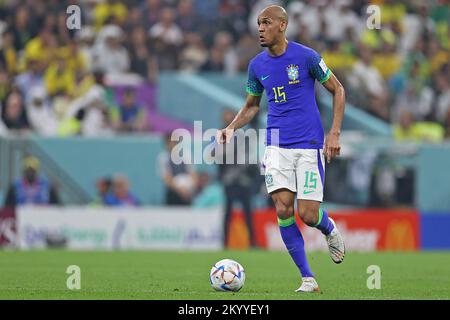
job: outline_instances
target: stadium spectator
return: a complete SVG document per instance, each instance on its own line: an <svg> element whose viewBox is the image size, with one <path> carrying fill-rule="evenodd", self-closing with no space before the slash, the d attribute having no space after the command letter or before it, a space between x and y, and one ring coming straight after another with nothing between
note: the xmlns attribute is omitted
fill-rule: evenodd
<svg viewBox="0 0 450 320"><path fill-rule="evenodd" d="M300 19L304 25L308 26L309 36L314 39L318 38L318 37L321 32L321 26L323 22L324 16L324 8L327 2L323 1L309 0L304 1L305 4L302 10L301 14Z"/></svg>
<svg viewBox="0 0 450 320"><path fill-rule="evenodd" d="M12 32L4 32L1 37L0 56L0 63L6 70L9 74L14 75L16 74L18 66L18 53L14 46L14 40Z"/></svg>
<svg viewBox="0 0 450 320"><path fill-rule="evenodd" d="M299 32L297 33L295 37L291 38L296 42L301 43L307 46L311 47L316 46L316 42L315 44L314 41L310 36L310 33L308 28L309 27L304 24L301 24L299 28Z"/></svg>
<svg viewBox="0 0 450 320"><path fill-rule="evenodd" d="M401 58L397 55L394 40L390 40L389 42L385 42L379 52L374 53L373 60L373 66L378 70L385 81L387 81L396 73L400 70L401 66Z"/></svg>
<svg viewBox="0 0 450 320"><path fill-rule="evenodd" d="M11 79L10 75L7 70L4 69L2 65L0 65L0 101L3 101L11 90Z"/></svg>
<svg viewBox="0 0 450 320"><path fill-rule="evenodd" d="M406 108L402 110L401 109L398 124L394 125L394 138L399 141L404 140L412 140L415 138L413 130L413 126L415 122L413 114L407 109Z"/></svg>
<svg viewBox="0 0 450 320"><path fill-rule="evenodd" d="M97 206L103 206L105 203L106 196L108 196L112 190L112 180L110 177L106 176L101 178L96 181L96 187L97 193L95 198L92 204L90 205Z"/></svg>
<svg viewBox="0 0 450 320"><path fill-rule="evenodd" d="M233 45L233 39L230 33L224 31L216 34L214 38L214 44L213 49L215 49L222 54L223 58L223 71L227 74L232 74L236 73L239 69L239 58L237 54L236 50ZM255 50L254 48L249 50Z"/></svg>
<svg viewBox="0 0 450 320"><path fill-rule="evenodd" d="M445 132L441 125L432 122L424 121L415 121L414 116L412 112L405 108L400 111L399 123L394 125L394 138L398 141L409 141L439 143L444 139Z"/></svg>
<svg viewBox="0 0 450 320"><path fill-rule="evenodd" d="M396 176L395 167L391 159L389 159L387 155L381 154L379 157L380 164L375 167L372 173L370 188L370 194L369 205L373 207L393 207L396 203L396 197L397 183Z"/></svg>
<svg viewBox="0 0 450 320"><path fill-rule="evenodd" d="M246 23L248 7L249 3L245 1L225 0L221 0L219 4L218 12L219 18L216 23L218 28L229 32L234 39L238 38L242 34L247 33L247 28ZM215 30L215 34L216 32L219 30Z"/></svg>
<svg viewBox="0 0 450 320"><path fill-rule="evenodd" d="M206 63L202 65L201 71L208 72L219 72L223 71L225 67L224 64L224 57L223 52L221 52L218 48L212 47L209 52L208 61L207 59Z"/></svg>
<svg viewBox="0 0 450 320"><path fill-rule="evenodd" d="M167 134L165 137L166 150L161 153L158 157L159 168L166 187L166 194L165 205L190 205L197 189L198 178L193 166L186 161L186 155L182 154L181 163L177 164L171 158L174 147L177 146L177 142L171 140L171 135Z"/></svg>
<svg viewBox="0 0 450 320"><path fill-rule="evenodd" d="M183 35L182 31L175 21L176 15L175 11L171 7L166 7L161 10L160 17L157 23L150 28L149 32L149 36L152 38L161 39L164 44L172 46L177 47L181 45L183 41Z"/></svg>
<svg viewBox="0 0 450 320"><path fill-rule="evenodd" d="M394 121L398 118L399 110L404 108L408 108L412 113L416 119L421 121L430 119L432 111L432 105L434 93L428 86L423 86L420 82L416 81L411 81L407 83L406 90L397 95L395 100L395 104L392 111L392 116Z"/></svg>
<svg viewBox="0 0 450 320"><path fill-rule="evenodd" d="M44 87L34 87L30 89L30 98L26 105L26 110L30 125L33 130L37 133L44 136L53 136L57 135L58 121L57 117L53 109L49 104L47 95Z"/></svg>
<svg viewBox="0 0 450 320"><path fill-rule="evenodd" d="M120 24L125 34L129 35L132 34L132 30L133 30L139 27L140 28L144 28L142 29L147 30L143 25L142 23L143 19L143 14L139 7L137 6L129 6L129 12L126 21ZM127 40L126 38L125 41Z"/></svg>
<svg viewBox="0 0 450 320"><path fill-rule="evenodd" d="M119 0L107 0L100 2L97 1L97 4L94 9L93 15L95 26L98 30L103 26L107 19L114 19L115 23L119 24L123 23L126 19L128 15L128 10L126 5Z"/></svg>
<svg viewBox="0 0 450 320"><path fill-rule="evenodd" d="M169 7L165 7L161 11L160 17L157 23L150 28L148 32L149 37L153 44L153 49L157 59L159 68L162 70L175 70L178 66L178 53L183 43L184 39L182 31L175 22L175 13L173 9Z"/></svg>
<svg viewBox="0 0 450 320"><path fill-rule="evenodd" d="M225 205L225 200L223 186L219 182L215 180L211 181L210 175L206 172L200 172L198 175L198 188L197 193L192 203L194 207L199 208L216 207Z"/></svg>
<svg viewBox="0 0 450 320"><path fill-rule="evenodd" d="M44 80L47 91L49 95L54 96L60 95L67 96L71 96L74 94L76 83L76 77L75 70L68 66L68 61L65 55L61 53L57 53L54 60L50 63L44 75Z"/></svg>
<svg viewBox="0 0 450 320"><path fill-rule="evenodd" d="M301 15L303 11L305 6L304 2L296 1L288 3L287 10L289 22L286 32L287 39L294 39L299 36L300 32L304 31L304 24L301 18Z"/></svg>
<svg viewBox="0 0 450 320"><path fill-rule="evenodd" d="M10 133L19 134L25 133L30 131L30 127L28 119L24 105L24 101L19 92L13 91L8 95L1 111L1 118L3 123L6 127Z"/></svg>
<svg viewBox="0 0 450 320"><path fill-rule="evenodd" d="M147 74L147 61L150 54L147 38L147 34L145 29L141 26L136 26L130 30L130 37L128 43L128 49L130 53L131 63L130 71L131 71L139 74L145 78Z"/></svg>
<svg viewBox="0 0 450 320"><path fill-rule="evenodd" d="M440 123L444 124L447 119L448 111L450 108L450 81L448 76L443 73L439 73L434 77L436 92L437 90L437 95L435 100L436 106L436 120Z"/></svg>
<svg viewBox="0 0 450 320"><path fill-rule="evenodd" d="M429 11L430 5L425 3L417 3L415 9L416 15L415 15L419 21L419 23L420 29L417 30L418 34L423 35L430 35L434 33L436 29L436 25L434 21L429 14L430 13Z"/></svg>
<svg viewBox="0 0 450 320"><path fill-rule="evenodd" d="M19 89L21 93L27 101L29 89L33 87L38 86L36 87L44 86L44 73L45 67L44 62L33 58L29 58L27 62L27 68L24 72L17 75L15 79L15 84Z"/></svg>
<svg viewBox="0 0 450 320"><path fill-rule="evenodd" d="M361 95L360 104L364 105L364 100L369 101L368 109L367 111L387 121L389 120L390 116L387 103L388 97L387 85L380 73L372 64L373 55L370 49L362 46L359 51L359 59L353 66L352 71L348 79L349 82L353 90Z"/></svg>
<svg viewBox="0 0 450 320"><path fill-rule="evenodd" d="M235 55L238 57L238 63L237 70L241 72L245 72L248 67L248 62L257 54L261 51L260 46L259 48L255 37L248 33L244 33L241 37L238 42ZM230 73L236 70L229 70Z"/></svg>
<svg viewBox="0 0 450 320"><path fill-rule="evenodd" d="M176 24L185 32L197 32L199 29L198 23L200 18L194 13L193 0L178 1L177 11Z"/></svg>
<svg viewBox="0 0 450 320"><path fill-rule="evenodd" d="M46 1L32 1L26 2L26 6L29 11L31 20L33 27L37 30L48 27L46 25L46 21L50 17L54 24L56 25L56 14L65 12L65 11L72 0L68 0L68 3L64 3L63 1L48 0Z"/></svg>
<svg viewBox="0 0 450 320"><path fill-rule="evenodd" d="M219 10L220 2L221 0L200 1L196 0L194 4L196 12L197 12L201 20L205 21L207 25L213 25L218 20L219 16Z"/></svg>
<svg viewBox="0 0 450 320"><path fill-rule="evenodd" d="M131 31L131 35L130 40L128 44L128 49L130 53L130 71L134 73L138 74L144 79L150 79L154 78L150 68L154 62L153 60L155 60L150 50L147 39L147 34L145 30L142 26L136 26Z"/></svg>
<svg viewBox="0 0 450 320"><path fill-rule="evenodd" d="M36 60L40 62L43 66L43 68L46 68L53 57L57 48L57 39L53 33L48 29L42 29L37 36L30 40L26 45L24 51L24 60L26 64L30 60Z"/></svg>
<svg viewBox="0 0 450 320"><path fill-rule="evenodd" d="M18 6L16 11L14 15L12 15L13 21L8 30L13 35L14 43L15 50L19 52L24 49L27 43L33 36L33 27L30 21L30 14L27 7L23 6Z"/></svg>
<svg viewBox="0 0 450 320"><path fill-rule="evenodd" d="M111 118L112 126L116 131L121 132L141 132L147 129L146 115L145 108L137 103L135 91L132 89L128 89L124 91L123 102L116 106L111 108Z"/></svg>
<svg viewBox="0 0 450 320"><path fill-rule="evenodd" d="M223 237L223 243L226 248L228 244L228 238L232 212L236 202L242 206L249 234L250 247L257 247L253 228L252 207L252 181L259 173L257 165L249 163L251 150L249 144L245 142L245 150L243 153L238 146L238 141L246 141L242 131L236 131L230 143L217 147L215 151L216 163L219 163L219 179L224 187L225 195L225 207ZM232 121L236 114L232 109L227 108L222 112L223 128L227 127Z"/></svg>
<svg viewBox="0 0 450 320"><path fill-rule="evenodd" d="M202 39L199 34L195 33L188 33L185 38L186 42L184 49L180 52L180 70L188 72L195 72L199 71L202 66L207 62L208 56L208 52Z"/></svg>
<svg viewBox="0 0 450 320"><path fill-rule="evenodd" d="M327 60L327 66L332 69L334 73L344 79L347 77L348 78L352 71L353 66L355 65L356 59L354 52L350 51L345 51L343 47L343 43L335 41L330 41L327 49L323 52L322 56L325 62Z"/></svg>
<svg viewBox="0 0 450 320"><path fill-rule="evenodd" d="M428 59L430 67L430 71L432 74L441 72L441 70L446 64L450 63L450 54L449 50L445 50L438 41L437 39L433 37L429 40L428 45L426 49L426 55Z"/></svg>
<svg viewBox="0 0 450 320"><path fill-rule="evenodd" d="M361 30L361 23L356 15L350 8L350 1L342 1L330 0L324 10L323 14L324 20L326 23L326 36L329 41L337 41L339 42L343 40L345 36L345 32L347 28L351 28L358 32Z"/></svg>
<svg viewBox="0 0 450 320"><path fill-rule="evenodd" d="M104 199L104 204L107 206L139 206L140 204L138 199L130 190L129 181L125 176L121 175L117 175L113 178L112 185L112 191L107 194Z"/></svg>
<svg viewBox="0 0 450 320"><path fill-rule="evenodd" d="M55 205L59 204L59 197L56 189L48 180L48 179L39 173L40 167L40 163L37 158L29 156L23 159L22 168L22 177L16 179L9 187L5 200L5 207L11 207L29 204L40 205Z"/></svg>
<svg viewBox="0 0 450 320"><path fill-rule="evenodd" d="M88 26L85 26L76 34L75 39L78 44L78 50L85 64L86 71L93 71L94 52L93 48L95 40L95 34L94 29Z"/></svg>
<svg viewBox="0 0 450 320"><path fill-rule="evenodd" d="M57 56L59 55L65 59L68 67L76 73L80 74L88 71L86 61L79 48L78 42L72 40L68 40L64 45L60 46L56 52Z"/></svg>
<svg viewBox="0 0 450 320"><path fill-rule="evenodd" d="M162 7L162 1L160 0L144 0L140 7L140 11L143 12L142 17L143 17L143 21L142 22L146 30L148 30L159 21L161 9Z"/></svg>
<svg viewBox="0 0 450 320"><path fill-rule="evenodd" d="M105 73L107 76L112 75L119 75L128 72L130 67L130 61L129 54L125 47L122 44L124 35L122 30L118 25L110 24L104 26L99 32L97 36L94 48L94 69L98 69Z"/></svg>
<svg viewBox="0 0 450 320"><path fill-rule="evenodd" d="M95 72L94 74L95 84L82 96L72 101L68 108L68 110L58 130L60 135L64 136L69 135L75 135L79 134L87 136L101 136L110 135L113 133L111 129L109 115L109 102L106 89L104 85L104 74L101 72Z"/></svg>

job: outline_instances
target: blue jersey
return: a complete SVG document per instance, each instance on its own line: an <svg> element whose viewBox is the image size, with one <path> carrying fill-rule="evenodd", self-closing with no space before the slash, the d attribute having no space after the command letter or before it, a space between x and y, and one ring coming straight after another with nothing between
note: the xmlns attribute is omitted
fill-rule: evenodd
<svg viewBox="0 0 450 320"><path fill-rule="evenodd" d="M260 96L265 89L268 100L268 111L266 145L277 145L282 148L317 149L323 148L324 132L319 111L315 98L314 85L316 80L322 83L330 78L331 72L318 53L312 49L294 42L288 42L286 50L281 56L270 56L267 51L263 51L251 60L248 70L247 92L254 96Z"/></svg>

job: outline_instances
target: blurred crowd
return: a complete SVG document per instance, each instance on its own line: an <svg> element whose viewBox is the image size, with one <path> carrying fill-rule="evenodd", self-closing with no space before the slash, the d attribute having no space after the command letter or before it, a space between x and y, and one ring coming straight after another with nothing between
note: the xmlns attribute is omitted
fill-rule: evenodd
<svg viewBox="0 0 450 320"><path fill-rule="evenodd" d="M1 110L0 135L10 132L34 132L44 135L106 135L126 131L137 132L149 130L145 115L145 108L134 103L132 90L124 101L118 101L109 89L112 84L134 84L140 81L156 82L160 70L176 70L184 72L216 71L226 74L246 72L249 60L262 50L258 43L256 17L265 5L277 3L286 7L289 15L288 37L320 52L327 64L345 85L349 102L394 125L396 138L438 141L450 136L450 29L450 0L411 1L399 0L308 0L301 1L251 0L50 0L1 0L0 5L0 92ZM68 5L78 5L80 9L81 28L72 30L67 27ZM380 28L368 28L376 25L377 19L366 7L374 3L381 8Z"/></svg>
<svg viewBox="0 0 450 320"><path fill-rule="evenodd" d="M113 176L107 176L99 178L96 183L97 194L92 205L97 206L111 206L115 207L124 206L138 206L141 204L139 199L131 190L130 183L126 175L120 174L116 174Z"/></svg>
<svg viewBox="0 0 450 320"><path fill-rule="evenodd" d="M287 8L291 17L289 33L292 38L315 49L320 52L327 64L344 84L349 102L381 119L393 124L395 138L399 140L418 140L432 142L439 142L450 136L450 0L422 1L406 1L390 0L370 1L370 3L379 5L381 16L379 27L375 26L376 17L365 1L331 0L329 1L307 1L301 2L291 1Z"/></svg>

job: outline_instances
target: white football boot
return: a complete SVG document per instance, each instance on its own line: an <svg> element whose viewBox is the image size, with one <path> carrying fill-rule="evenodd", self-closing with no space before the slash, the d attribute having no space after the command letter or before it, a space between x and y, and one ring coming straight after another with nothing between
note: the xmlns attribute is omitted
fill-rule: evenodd
<svg viewBox="0 0 450 320"><path fill-rule="evenodd" d="M330 222L331 221L334 226L334 228L330 234L326 236L326 240L328 245L330 255L333 261L338 264L342 262L344 260L345 252L345 245L342 237L333 219L329 218Z"/></svg>
<svg viewBox="0 0 450 320"><path fill-rule="evenodd" d="M301 286L294 292L316 293L320 293L320 289L314 277L304 277L302 278L302 282Z"/></svg>

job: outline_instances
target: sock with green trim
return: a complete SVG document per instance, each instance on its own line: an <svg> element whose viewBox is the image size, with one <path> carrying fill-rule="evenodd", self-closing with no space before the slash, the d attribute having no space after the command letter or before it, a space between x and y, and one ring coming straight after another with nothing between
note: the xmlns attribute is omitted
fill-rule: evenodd
<svg viewBox="0 0 450 320"><path fill-rule="evenodd" d="M302 277L315 277L311 271L306 257L306 253L304 247L304 241L301 233L294 219L296 218L292 217L284 220L278 218L279 227L282 239L291 257L294 261L300 271Z"/></svg>
<svg viewBox="0 0 450 320"><path fill-rule="evenodd" d="M324 235L329 235L334 228L334 226L332 222L329 219L328 215L326 211L319 208L319 219L317 223L314 227L315 227L321 231Z"/></svg>

